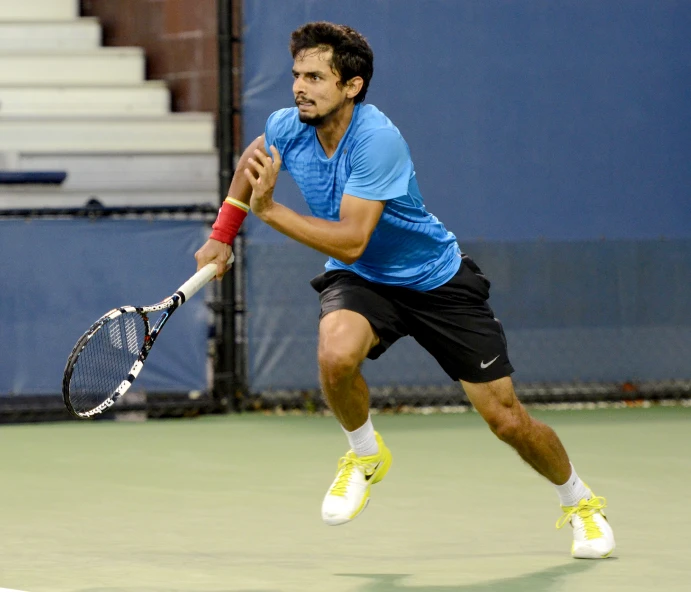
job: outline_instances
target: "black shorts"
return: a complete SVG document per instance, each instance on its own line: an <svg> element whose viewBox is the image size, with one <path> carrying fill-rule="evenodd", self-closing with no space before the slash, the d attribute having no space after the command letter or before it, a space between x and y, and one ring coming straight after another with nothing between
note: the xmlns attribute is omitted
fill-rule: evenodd
<svg viewBox="0 0 691 592"><path fill-rule="evenodd" d="M487 302L490 284L478 267L468 256L464 255L458 273L445 284L435 289L423 292L403 287L385 285L371 282L350 271L340 270L328 271L311 280L311 285L320 295L321 310L320 318L333 311L343 309L359 313L369 321L381 341L368 352L368 358L376 359L399 338L410 335L432 355L452 379L478 383L492 381L509 375L514 371L508 357L506 340L502 326Z"/></svg>

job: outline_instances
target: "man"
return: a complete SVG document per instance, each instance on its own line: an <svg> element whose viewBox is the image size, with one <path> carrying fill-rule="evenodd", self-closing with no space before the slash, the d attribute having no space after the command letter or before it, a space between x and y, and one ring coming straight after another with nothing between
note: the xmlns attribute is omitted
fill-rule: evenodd
<svg viewBox="0 0 691 592"><path fill-rule="evenodd" d="M320 379L325 398L345 432L351 448L339 462L337 474L322 503L322 518L329 525L343 524L355 518L368 504L371 485L383 480L391 464L391 453L373 427L369 411L369 392L359 368L366 357L376 359L399 338L409 334L431 353L453 380L459 380L472 404L499 438L513 447L526 462L555 485L564 512L557 526L570 522L574 531L573 556L583 558L609 557L615 546L613 534L603 512L605 498L596 497L578 476L554 430L530 417L515 395L503 329L487 303L490 283L471 259L462 254L455 238L423 205L408 147L397 128L375 107L363 103L373 71L373 53L364 37L349 27L315 21L296 30L291 34L295 106L270 115L264 133L244 151L209 241L195 254L199 267L215 261L221 278L230 254L230 245L249 209L263 221L284 234L329 256L325 273L311 281L321 301L318 355ZM274 189L280 169L289 170L307 202L314 217L302 216L273 200Z"/></svg>

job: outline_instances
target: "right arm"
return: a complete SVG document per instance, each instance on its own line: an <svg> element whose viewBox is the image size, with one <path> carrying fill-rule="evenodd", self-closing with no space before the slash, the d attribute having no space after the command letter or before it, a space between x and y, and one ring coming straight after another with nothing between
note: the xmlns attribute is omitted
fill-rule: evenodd
<svg viewBox="0 0 691 592"><path fill-rule="evenodd" d="M252 187L243 172L248 166L248 160L253 156L254 150L258 149L265 153L265 137L264 134L258 137L246 148L237 164L228 192L228 196L249 206L252 191ZM211 238L195 253L198 270L210 263L214 263L218 266L216 278L220 279L227 272L227 263L231 253L231 244Z"/></svg>
<svg viewBox="0 0 691 592"><path fill-rule="evenodd" d="M265 134L258 137L246 148L237 164L227 195L248 205L249 207L252 191L252 187L243 172L248 166L248 160L254 156L254 150L259 149L266 155L265 144Z"/></svg>

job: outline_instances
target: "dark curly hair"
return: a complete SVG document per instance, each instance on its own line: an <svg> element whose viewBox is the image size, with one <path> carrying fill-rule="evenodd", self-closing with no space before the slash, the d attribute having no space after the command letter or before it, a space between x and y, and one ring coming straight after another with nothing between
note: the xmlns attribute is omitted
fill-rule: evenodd
<svg viewBox="0 0 691 592"><path fill-rule="evenodd" d="M297 29L291 35L290 49L293 60L302 50L318 48L331 48L333 52L332 63L332 70L340 76L340 84L344 83L356 76L360 76L364 82L362 88L354 99L355 104L364 101L373 72L373 51L364 36L348 26L321 21L308 23Z"/></svg>

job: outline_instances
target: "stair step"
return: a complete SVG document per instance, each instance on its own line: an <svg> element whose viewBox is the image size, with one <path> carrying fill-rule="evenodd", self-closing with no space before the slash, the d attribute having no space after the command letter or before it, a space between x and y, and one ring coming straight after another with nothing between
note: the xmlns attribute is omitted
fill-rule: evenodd
<svg viewBox="0 0 691 592"><path fill-rule="evenodd" d="M170 92L163 82L147 82L137 85L115 86L56 86L52 87L14 86L0 86L0 116L66 116L119 115L164 115L170 111Z"/></svg>
<svg viewBox="0 0 691 592"><path fill-rule="evenodd" d="M218 192L219 156L214 152L201 153L167 154L155 153L128 155L113 153L91 154L62 154L30 153L10 154L5 165L8 169L21 170L68 170L68 177L62 185L63 189L76 192L145 192L153 189L163 192L169 191L190 192Z"/></svg>
<svg viewBox="0 0 691 592"><path fill-rule="evenodd" d="M214 192L169 191L113 192L102 191L96 192L76 192L59 188L18 187L0 185L0 209L67 208L76 208L85 207L89 200L96 199L105 207L207 205L215 206L219 202L218 194Z"/></svg>
<svg viewBox="0 0 691 592"><path fill-rule="evenodd" d="M37 117L0 117L0 150L23 152L68 152L75 153L112 152L135 153L158 152L162 153L213 152L215 147L214 120L210 114L176 113L165 116L153 117L67 117L59 118Z"/></svg>
<svg viewBox="0 0 691 592"><path fill-rule="evenodd" d="M134 84L143 81L145 76L145 62L143 49L133 48L99 48L94 50L72 51L44 51L0 52L0 85L17 85L26 84L39 86L46 85L111 85Z"/></svg>
<svg viewBox="0 0 691 592"><path fill-rule="evenodd" d="M80 19L61 21L6 21L0 20L0 51L5 52L51 50L85 50L98 48L101 43L101 28L98 20L94 18L80 18Z"/></svg>
<svg viewBox="0 0 691 592"><path fill-rule="evenodd" d="M25 21L68 20L77 18L79 14L79 0L0 0L0 21Z"/></svg>

